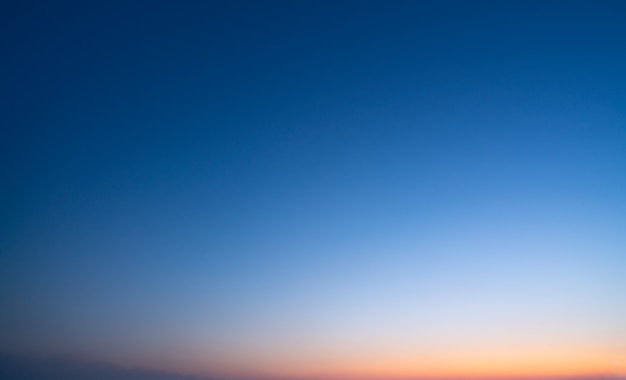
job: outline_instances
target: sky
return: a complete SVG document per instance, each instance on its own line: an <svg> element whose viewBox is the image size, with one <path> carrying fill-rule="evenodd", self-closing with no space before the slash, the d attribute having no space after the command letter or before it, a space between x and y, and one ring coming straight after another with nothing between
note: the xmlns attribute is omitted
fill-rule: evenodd
<svg viewBox="0 0 626 380"><path fill-rule="evenodd" d="M626 3L619 1L135 1L7 1L0 11L2 85L0 91L0 352L84 358L120 365L231 379L375 379L626 375L626 16Z"/></svg>

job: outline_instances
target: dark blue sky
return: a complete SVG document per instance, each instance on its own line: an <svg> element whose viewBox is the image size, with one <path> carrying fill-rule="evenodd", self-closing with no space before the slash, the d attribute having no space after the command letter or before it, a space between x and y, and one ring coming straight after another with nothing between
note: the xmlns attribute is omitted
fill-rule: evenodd
<svg viewBox="0 0 626 380"><path fill-rule="evenodd" d="M615 359L623 349L624 292L626 204L626 7L622 1L252 2L23 2L4 2L1 12L2 74L0 285L0 342L8 350L67 352L215 373L306 375L351 375L366 371L360 363L380 359L370 370L378 374L398 374L415 352L455 357L463 373L462 355L479 346L519 354L519 362L485 363L484 368L541 368L530 353L580 346L580 371L626 371L626 362ZM381 359L380 350L398 352L396 359ZM474 316L461 322L452 317L460 314Z"/></svg>

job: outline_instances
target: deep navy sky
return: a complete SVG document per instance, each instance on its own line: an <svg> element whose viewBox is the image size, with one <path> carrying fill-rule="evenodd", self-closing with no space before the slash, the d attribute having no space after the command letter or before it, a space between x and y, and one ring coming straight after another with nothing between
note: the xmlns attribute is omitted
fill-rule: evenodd
<svg viewBox="0 0 626 380"><path fill-rule="evenodd" d="M0 10L2 62L0 157L1 161L0 288L0 341L7 350L75 352L124 360L220 373L341 374L359 373L359 362L393 346L401 354L371 370L377 373L397 373L408 353L466 352L479 344L506 351L511 345L497 337L509 334L526 361L507 365L533 366L531 347L581 347L588 368L626 371L626 363L613 358L624 352L625 282L626 161L626 3L621 1L472 1L403 2L331 1L240 2L146 1L112 2L5 2ZM460 324L452 316L474 315Z"/></svg>

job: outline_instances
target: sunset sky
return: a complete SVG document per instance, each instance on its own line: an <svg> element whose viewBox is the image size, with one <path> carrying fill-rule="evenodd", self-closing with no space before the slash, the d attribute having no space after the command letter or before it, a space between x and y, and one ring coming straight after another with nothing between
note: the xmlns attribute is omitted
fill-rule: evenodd
<svg viewBox="0 0 626 380"><path fill-rule="evenodd" d="M60 356L223 379L331 380L626 375L626 1L131 1L7 1L0 6L2 61L0 143L0 352L32 356Z"/></svg>

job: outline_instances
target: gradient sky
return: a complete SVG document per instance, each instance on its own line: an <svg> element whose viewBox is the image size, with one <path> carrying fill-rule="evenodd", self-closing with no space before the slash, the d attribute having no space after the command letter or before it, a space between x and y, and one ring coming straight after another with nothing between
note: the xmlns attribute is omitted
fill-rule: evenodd
<svg viewBox="0 0 626 380"><path fill-rule="evenodd" d="M77 355L120 363L219 376L310 378L397 378L405 377L626 374L626 1L446 1L420 2L316 1L256 2L132 1L124 2L8 1L0 9L2 58L0 157L0 351Z"/></svg>

